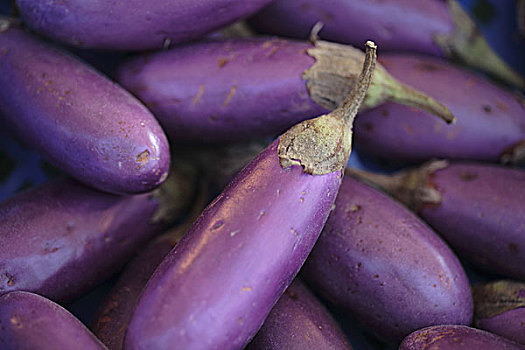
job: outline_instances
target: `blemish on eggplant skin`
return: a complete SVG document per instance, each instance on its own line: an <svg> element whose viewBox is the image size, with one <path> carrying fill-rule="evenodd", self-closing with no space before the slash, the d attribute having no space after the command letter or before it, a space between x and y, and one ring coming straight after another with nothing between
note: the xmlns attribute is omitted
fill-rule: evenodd
<svg viewBox="0 0 525 350"><path fill-rule="evenodd" d="M137 155L136 158L136 163L138 163L137 167L136 169L138 170L143 166L149 161L150 152L147 149Z"/></svg>
<svg viewBox="0 0 525 350"><path fill-rule="evenodd" d="M492 107L490 105L486 104L484 105L482 106L484 107L482 107L485 112L488 113L492 112Z"/></svg>
<svg viewBox="0 0 525 350"><path fill-rule="evenodd" d="M223 226L224 222L223 220L219 220L215 222L211 228L213 230L215 230Z"/></svg>
<svg viewBox="0 0 525 350"><path fill-rule="evenodd" d="M515 254L517 254L519 249L518 250L518 245L514 243L510 243L508 244L508 248L510 252L510 253Z"/></svg>
<svg viewBox="0 0 525 350"><path fill-rule="evenodd" d="M469 182L474 180L479 176L475 173L466 171L462 171L464 172L460 172L459 176L460 180L464 181L465 182Z"/></svg>

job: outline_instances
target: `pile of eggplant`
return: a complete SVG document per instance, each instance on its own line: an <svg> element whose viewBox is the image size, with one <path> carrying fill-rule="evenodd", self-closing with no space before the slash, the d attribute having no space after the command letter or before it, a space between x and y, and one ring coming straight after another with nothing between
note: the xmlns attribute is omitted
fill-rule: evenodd
<svg viewBox="0 0 525 350"><path fill-rule="evenodd" d="M525 349L525 86L523 58L523 1L391 0L174 0L170 1L0 0L0 350L118 350L353 349L357 350L490 349ZM502 52L484 28L498 19L513 27L513 40L502 34L498 40L522 44L522 53Z"/></svg>

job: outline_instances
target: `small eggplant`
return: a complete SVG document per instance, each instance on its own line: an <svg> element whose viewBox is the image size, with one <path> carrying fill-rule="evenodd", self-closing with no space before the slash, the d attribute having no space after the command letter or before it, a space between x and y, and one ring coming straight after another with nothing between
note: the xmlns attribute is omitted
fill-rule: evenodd
<svg viewBox="0 0 525 350"><path fill-rule="evenodd" d="M346 171L381 188L416 212L428 223L447 241L460 257L473 263L479 267L513 278L525 280L525 171L495 165L440 161L435 161L418 168L402 171L392 176L368 173L354 169Z"/></svg>
<svg viewBox="0 0 525 350"><path fill-rule="evenodd" d="M357 81L364 56L362 51L353 47L320 41L314 43L285 40L274 38L245 38L220 41L210 41L190 44L162 52L152 53L134 58L122 66L117 74L119 83L140 98L159 120L172 142L204 143L251 139L258 136L278 134L300 121L314 117L337 107L349 93L353 84ZM383 67L379 66L375 69L373 79L363 106L370 108L389 100L424 109L452 123L454 118L446 107L423 94L396 81Z"/></svg>

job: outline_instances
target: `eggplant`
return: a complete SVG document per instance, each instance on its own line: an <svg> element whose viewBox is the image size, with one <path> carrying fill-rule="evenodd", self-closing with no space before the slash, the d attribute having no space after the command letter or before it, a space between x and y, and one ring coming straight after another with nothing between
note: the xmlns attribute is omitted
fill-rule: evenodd
<svg viewBox="0 0 525 350"><path fill-rule="evenodd" d="M355 123L355 136L356 149L363 154L393 162L421 162L436 158L462 159L519 164L525 162L525 101L520 97L470 72L435 58L403 54L384 54L380 61L388 71L401 81L417 88L446 105L457 118L457 124L445 128L438 124L424 118L423 113L397 104L386 103L372 110L360 114Z"/></svg>
<svg viewBox="0 0 525 350"><path fill-rule="evenodd" d="M72 56L29 35L15 25L12 20L0 18L0 109L3 114L1 122L24 143L42 154L50 163L84 183L98 189L114 193L138 193L150 191L162 183L167 178L170 162L170 151L166 136L155 118L136 98L119 86Z"/></svg>
<svg viewBox="0 0 525 350"><path fill-rule="evenodd" d="M488 332L465 326L453 325L441 325L439 326L427 327L412 333L404 339L398 349L401 350L434 350L443 349L450 350L463 349L490 350L523 350L525 347L504 338Z"/></svg>
<svg viewBox="0 0 525 350"><path fill-rule="evenodd" d="M5 350L68 350L72 349L95 350L105 350L106 348L83 324L70 313L59 305L41 296L29 292L17 291L0 296L0 347Z"/></svg>
<svg viewBox="0 0 525 350"><path fill-rule="evenodd" d="M473 305L469 282L460 262L447 245L418 217L398 203L380 192L346 175L335 204L335 210L331 213L318 241L301 271L301 276L314 290L332 303L337 309L353 316L380 338L389 342L399 342L411 332L423 327L440 324L471 324Z"/></svg>
<svg viewBox="0 0 525 350"><path fill-rule="evenodd" d="M492 282L473 286L474 312L474 318L476 327L504 337L518 343L525 345L525 283L516 281L504 280L500 280Z"/></svg>
<svg viewBox="0 0 525 350"><path fill-rule="evenodd" d="M314 43L285 40L274 38L244 38L227 40L199 42L182 46L166 51L152 53L133 58L121 66L117 74L119 83L138 97L156 115L173 143L200 143L240 141L266 135L273 136L299 122L319 115L335 108L343 101L358 78L364 55L362 51L352 47L320 41ZM388 100L424 109L452 123L454 117L446 107L415 90L393 79L386 70L378 65L363 105L369 109Z"/></svg>
<svg viewBox="0 0 525 350"><path fill-rule="evenodd" d="M205 34L213 31L251 14L270 2L270 0L177 0L171 1L157 0L151 1L129 0L124 2L117 0L95 1L74 0L64 1L17 0L16 2L22 17L30 28L56 40L76 47L134 51L165 48L175 44L196 39Z"/></svg>
<svg viewBox="0 0 525 350"><path fill-rule="evenodd" d="M139 248L167 227L185 210L192 195L190 181L174 175L171 179L153 193L127 196L117 196L86 187L71 179L57 179L16 195L0 204L0 294L21 290L35 292L56 301L70 301L86 292L119 270Z"/></svg>
<svg viewBox="0 0 525 350"><path fill-rule="evenodd" d="M341 330L326 308L316 298L299 279L296 279L280 298L266 319L262 327L251 343L247 346L246 350L297 350L312 349L351 350L352 348Z"/></svg>
<svg viewBox="0 0 525 350"><path fill-rule="evenodd" d="M204 211L187 233L162 262L146 285L131 318L125 338L124 349L170 349L174 344L183 349L241 349L249 343L278 299L292 281L315 243L333 205L341 180L341 173L350 153L351 123L363 99L371 79L375 61L376 45L368 41L366 58L359 81L341 107L329 114L298 124L277 139L244 168L228 186Z"/></svg>
<svg viewBox="0 0 525 350"><path fill-rule="evenodd" d="M392 176L375 174L354 170L347 171L375 184L415 211L447 241L460 257L483 269L520 280L525 280L525 194L525 174L523 170L494 165L460 162L435 161L418 168L402 171Z"/></svg>
<svg viewBox="0 0 525 350"><path fill-rule="evenodd" d="M365 40L375 40L384 51L405 51L440 57L452 58L482 70L517 87L525 88L525 79L506 63L490 46L475 23L456 0L431 0L421 1L399 0L380 1L334 0L327 2L312 0L276 0L252 17L249 22L259 32L302 39L307 38L313 26L320 21L324 24L323 37L328 40L354 45Z"/></svg>

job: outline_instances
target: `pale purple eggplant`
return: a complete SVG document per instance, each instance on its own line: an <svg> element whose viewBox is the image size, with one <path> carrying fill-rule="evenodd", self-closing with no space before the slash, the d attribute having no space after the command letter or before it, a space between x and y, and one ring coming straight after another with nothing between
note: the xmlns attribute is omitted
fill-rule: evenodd
<svg viewBox="0 0 525 350"><path fill-rule="evenodd" d="M245 349L250 350L280 350L284 349L291 350L322 349L339 350L351 350L352 348L342 331L328 311L322 304L307 288L300 280L296 279L280 298L266 319L262 327L253 340Z"/></svg>
<svg viewBox="0 0 525 350"><path fill-rule="evenodd" d="M504 337L521 344L525 346L525 283L516 281L502 280L489 283L476 285L473 286L474 311L474 318L476 327Z"/></svg>
<svg viewBox="0 0 525 350"><path fill-rule="evenodd" d="M169 146L165 134L153 116L136 98L119 86L74 57L31 36L20 29L10 20L0 18L0 109L3 113L2 124L13 132L24 143L39 152L54 165L84 183L105 191L117 193L137 193L152 190L166 179L170 162Z"/></svg>
<svg viewBox="0 0 525 350"><path fill-rule="evenodd" d="M98 191L82 185L70 179L58 179L22 193L0 203L0 294L20 290L31 291L57 301L69 301L81 295L119 270L139 248L159 233L186 209L191 196L191 183L177 183L174 176L153 193L129 196L119 196Z"/></svg>
<svg viewBox="0 0 525 350"><path fill-rule="evenodd" d="M480 69L521 88L525 87L525 79L500 58L498 54L492 49L474 22L456 0L427 0L423 1L403 0L376 1L342 0L320 1L316 0L276 0L252 17L249 22L261 32L277 35L305 39L318 21L324 24L322 35L324 39L354 45L365 40L375 40L384 51L406 51L441 57L453 58Z"/></svg>
<svg viewBox="0 0 525 350"><path fill-rule="evenodd" d="M179 0L166 1L162 0L146 1L135 0L121 1L117 0L97 1L72 0L66 1L52 0L48 1L32 0L17 0L16 2L23 19L30 28L40 33L67 44L79 47L115 50L136 50L159 49L183 42L192 40L229 24L253 13L271 1L269 0Z"/></svg>
<svg viewBox="0 0 525 350"><path fill-rule="evenodd" d="M455 325L441 325L424 328L414 332L405 338L397 350L486 350L524 350L525 347L507 339L488 332L465 326Z"/></svg>
<svg viewBox="0 0 525 350"><path fill-rule="evenodd" d="M473 310L472 297L467 277L457 258L447 245L418 217L398 203L380 192L350 177L345 175L335 206L318 241L300 273L312 288L334 304L336 308L354 316L372 332L387 341L397 342L414 330L435 324L471 324Z"/></svg>
<svg viewBox="0 0 525 350"><path fill-rule="evenodd" d="M372 110L360 114L355 123L355 138L356 148L367 155L400 162L420 162L435 158L469 159L491 162L519 163L525 161L525 102L521 98L502 88L472 73L435 58L421 56L392 54L382 56L381 61L385 68L401 81L419 89L446 105L457 118L457 124L447 127L423 117L424 113L392 103L386 103Z"/></svg>
<svg viewBox="0 0 525 350"><path fill-rule="evenodd" d="M392 176L367 173L354 170L348 171L377 185L415 211L446 240L462 259L468 260L475 265L502 275L521 280L525 280L525 171L496 165L439 161L411 170L404 171Z"/></svg>
<svg viewBox="0 0 525 350"><path fill-rule="evenodd" d="M0 297L0 348L4 350L69 350L73 349L92 350L105 350L106 348L81 322L65 309L59 305L41 296L28 292L11 292Z"/></svg>
<svg viewBox="0 0 525 350"><path fill-rule="evenodd" d="M209 205L182 239L161 263L144 289L129 324L124 346L125 350L148 349L171 349L175 343L180 349L241 349L251 340L278 299L295 277L318 237L332 207L341 181L341 170L347 162L350 151L352 121L363 100L372 76L375 59L375 44L368 42L367 55L359 81L341 107L331 113L296 125L278 138L243 169L221 194Z"/></svg>
<svg viewBox="0 0 525 350"><path fill-rule="evenodd" d="M251 139L258 136L269 135L273 137L299 122L319 115L335 108L343 101L358 78L364 55L362 51L352 47L320 41L312 43L269 38L245 38L239 39L193 43L170 50L137 57L124 64L117 74L119 83L137 96L156 116L173 142L227 142ZM446 107L415 90L392 79L386 70L378 65L363 105L369 109L388 100L423 108L450 122L454 119Z"/></svg>

